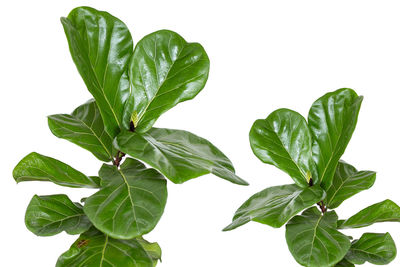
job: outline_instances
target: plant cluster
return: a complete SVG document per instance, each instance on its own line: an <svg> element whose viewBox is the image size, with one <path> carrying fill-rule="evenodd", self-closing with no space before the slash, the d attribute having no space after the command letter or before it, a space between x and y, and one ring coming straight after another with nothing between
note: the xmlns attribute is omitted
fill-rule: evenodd
<svg viewBox="0 0 400 267"><path fill-rule="evenodd" d="M13 172L14 179L18 182L27 181L49 181L61 186L98 189L94 194L82 199L81 204L72 201L64 194L33 197L27 208L25 219L27 229L39 236L51 236L63 231L72 235L81 234L74 244L57 260L57 266L131 266L154 267L161 258L161 249L157 243L150 243L142 237L154 228L162 216L167 199L167 178L174 183L182 183L194 178L210 173L239 185L248 184L237 176L230 160L219 150L207 140L186 131L152 127L159 116L179 103L193 98L203 89L209 74L209 59L203 47L197 43L189 43L176 33L164 29L145 36L134 48L131 34L124 23L110 14L87 7L80 7L71 11L68 17L61 19L67 38L72 58L89 91L94 98L75 109L71 114L57 114L48 117L49 128L54 135L67 140L89 151L98 159L104 162L97 176L88 176L66 164L53 158L36 153L29 154L18 163Z"/></svg>
<svg viewBox="0 0 400 267"><path fill-rule="evenodd" d="M396 246L389 233L365 233L358 239L353 239L338 230L364 227L380 222L400 222L400 207L390 200L386 200L367 207L346 220L339 220L334 210L347 199L358 193L371 187L375 183L376 173L372 171L359 171L351 165L341 160L343 154L355 129L359 112L363 98L350 89L345 88L326 94L313 103L309 112L307 121L297 112L287 109L279 109L273 112L265 119L256 120L249 133L250 143L253 152L262 162L273 165L287 173L296 183L267 188L251 197L236 211L231 224L224 229L226 231L234 229L251 221L262 223L277 228L286 224L286 239L289 250L299 264L310 267L353 266L367 262L379 265L389 264L396 257Z"/></svg>

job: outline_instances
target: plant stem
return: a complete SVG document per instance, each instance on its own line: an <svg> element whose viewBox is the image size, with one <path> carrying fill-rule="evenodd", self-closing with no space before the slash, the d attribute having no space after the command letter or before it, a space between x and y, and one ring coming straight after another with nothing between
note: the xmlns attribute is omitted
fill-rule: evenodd
<svg viewBox="0 0 400 267"><path fill-rule="evenodd" d="M323 201L321 201L316 204L318 205L320 209L323 214L327 211L327 207L325 205Z"/></svg>
<svg viewBox="0 0 400 267"><path fill-rule="evenodd" d="M125 155L126 154L120 151L118 151L116 156L114 160L113 161L113 165L119 167L122 160Z"/></svg>

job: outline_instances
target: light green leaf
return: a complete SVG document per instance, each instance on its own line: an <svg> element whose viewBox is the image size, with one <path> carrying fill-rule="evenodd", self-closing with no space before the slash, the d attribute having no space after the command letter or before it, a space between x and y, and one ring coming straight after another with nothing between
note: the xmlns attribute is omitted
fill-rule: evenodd
<svg viewBox="0 0 400 267"><path fill-rule="evenodd" d="M99 175L102 180L102 189L85 200L84 211L97 229L114 238L123 239L129 239L140 236L149 232L155 227L162 215L166 204L167 196L166 180L155 169L148 169L141 163L131 158L127 158L118 170L117 167L104 164L100 170Z"/></svg>
<svg viewBox="0 0 400 267"><path fill-rule="evenodd" d="M372 171L358 171L351 165L341 161L339 161L335 173L332 184L327 190L327 197L325 203L327 207L332 209L336 208L345 200L358 193L362 191L370 188L374 184L376 177L376 173Z"/></svg>
<svg viewBox="0 0 400 267"><path fill-rule="evenodd" d="M249 133L251 147L255 155L263 162L273 165L289 174L297 184L302 187L306 187L311 177L315 181L314 175L315 169L312 157L312 139L305 119L297 112L287 109L278 109L270 114L265 120L256 120Z"/></svg>
<svg viewBox="0 0 400 267"><path fill-rule="evenodd" d="M378 233L364 233L359 240L355 240L352 244L350 249L345 258L350 262L356 264L363 264L367 261L373 264L378 265L385 265L390 263L396 256L397 252L396 248L395 243L389 233L382 234Z"/></svg>
<svg viewBox="0 0 400 267"><path fill-rule="evenodd" d="M351 89L343 88L330 93L326 94L313 103L308 116L308 123L313 139L313 157L318 169L318 181L325 190L330 187L336 168L338 162L345 150L350 140L356 126L357 120L363 97L358 95Z"/></svg>
<svg viewBox="0 0 400 267"><path fill-rule="evenodd" d="M362 210L348 219L340 222L338 227L342 229L347 228L357 228L364 227L380 222L400 222L400 207L391 200L384 200L384 201L377 203L366 208Z"/></svg>
<svg viewBox="0 0 400 267"><path fill-rule="evenodd" d="M123 22L106 12L96 10L89 7L78 7L70 12L67 18L61 18L65 33L67 37L72 58L88 89L95 98L105 125L105 130L110 136L115 137L123 126L127 127L129 122L123 122L123 115L125 103L130 93L129 85L128 70L129 62L133 53L133 44L130 32Z"/></svg>
<svg viewBox="0 0 400 267"><path fill-rule="evenodd" d="M322 215L316 207L312 207L303 212L302 214L294 217L286 224L286 239L290 251L298 263L304 266L311 267L328 267L334 265L344 258L351 244L349 238L345 235L336 230L337 216L333 210Z"/></svg>
<svg viewBox="0 0 400 267"><path fill-rule="evenodd" d="M97 188L100 186L93 179L74 169L68 165L51 157L44 156L35 152L32 152L21 160L13 170L13 177L17 183L24 181L50 181L61 186L76 187Z"/></svg>
<svg viewBox="0 0 400 267"><path fill-rule="evenodd" d="M235 175L235 171L229 159L217 148L208 141L187 131L158 128L153 128L144 134L134 133L126 131L117 136L114 145L119 149L125 153L148 164L159 171L174 183L182 183L188 180L210 173L237 184L244 185L248 183Z"/></svg>
<svg viewBox="0 0 400 267"><path fill-rule="evenodd" d="M307 208L324 199L326 193L317 185L310 187L302 188L294 184L290 185L275 186L266 189L250 197L236 212L233 218L233 222L223 230L225 231L232 230L252 220L261 223L269 225L278 228L285 224L288 220L299 212Z"/></svg>
<svg viewBox="0 0 400 267"><path fill-rule="evenodd" d="M72 115L66 114L58 114L49 116L48 119L49 128L55 136L68 140L91 152L100 160L108 162L112 160L115 153L112 143L113 139L105 132L103 121L95 101L93 99L73 110Z"/></svg>
<svg viewBox="0 0 400 267"><path fill-rule="evenodd" d="M197 43L189 43L176 33L168 30L161 30L145 36L136 46L134 52L129 71L130 80L132 87L132 93L129 99L125 114L128 120L133 119L134 124L138 132L144 132L150 129L157 119L162 114L179 103L194 98L204 87L208 77L209 69L209 60L205 51L201 45Z"/></svg>
<svg viewBox="0 0 400 267"><path fill-rule="evenodd" d="M25 216L25 222L28 229L35 234L39 236L51 236L64 231L71 235L80 234L88 230L92 225L84 213L82 207L79 203L74 203L65 195L59 195L39 196L35 195L29 203Z"/></svg>
<svg viewBox="0 0 400 267"><path fill-rule="evenodd" d="M136 238L136 239L142 246L151 258L153 259L154 267L157 265L158 261L162 261L161 260L162 253L161 248L158 243L155 242L153 243L150 242L141 237Z"/></svg>
<svg viewBox="0 0 400 267"><path fill-rule="evenodd" d="M153 267L153 261L141 245L136 239L126 240L122 240L114 239L102 233L93 227L88 231L82 234L70 248L70 249L61 255L58 259L56 267L70 267L75 266L96 267L100 266L105 267L119 266L128 267Z"/></svg>

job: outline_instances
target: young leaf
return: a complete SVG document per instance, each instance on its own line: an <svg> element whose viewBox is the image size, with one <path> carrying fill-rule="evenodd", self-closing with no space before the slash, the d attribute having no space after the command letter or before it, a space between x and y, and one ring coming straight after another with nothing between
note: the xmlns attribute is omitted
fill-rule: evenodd
<svg viewBox="0 0 400 267"><path fill-rule="evenodd" d="M129 239L140 236L149 232L155 227L162 215L166 204L167 196L166 180L155 169L148 169L141 163L133 159L127 158L118 170L117 167L104 164L100 170L99 175L102 180L102 189L85 200L84 211L97 229L114 238L123 239Z"/></svg>
<svg viewBox="0 0 400 267"><path fill-rule="evenodd" d="M89 7L80 7L71 11L67 18L61 18L65 33L67 37L72 58L89 91L95 98L105 125L106 132L112 137L116 136L123 125L123 112L125 103L130 93L128 74L128 65L133 53L133 44L130 32L123 22L106 12L99 11Z"/></svg>
<svg viewBox="0 0 400 267"><path fill-rule="evenodd" d="M298 113L294 111L286 109L278 109L270 114L264 121L260 119L254 122L249 135L251 148L256 156L265 163L271 164L284 171L289 174L299 187L306 187L311 177L315 181L313 175L315 171L314 163L312 157L312 139L305 119Z"/></svg>
<svg viewBox="0 0 400 267"><path fill-rule="evenodd" d="M346 256L345 259L354 264L363 264L367 261L373 264L378 265L385 265L390 263L396 256L397 250L394 241L389 233L382 234L376 233L364 233L359 240L354 241L351 246L351 247Z"/></svg>
<svg viewBox="0 0 400 267"><path fill-rule="evenodd" d="M59 114L48 116L48 124L50 129L55 136L68 140L91 152L100 160L108 162L112 160L114 154L112 143L113 139L105 132L103 121L95 101L92 99L74 110L71 115L67 114Z"/></svg>
<svg viewBox="0 0 400 267"><path fill-rule="evenodd" d="M180 36L174 32L166 30L161 30L145 36L136 46L134 52L129 71L130 80L132 87L132 93L129 99L125 113L125 120L133 119L133 122L138 132L144 132L150 129L159 116L179 103L194 98L204 87L208 77L209 69L209 60L205 51L201 45L197 43L188 43Z"/></svg>
<svg viewBox="0 0 400 267"><path fill-rule="evenodd" d="M244 185L248 183L235 175L235 171L229 159L217 148L208 141L189 132L181 130L166 129L160 128L152 128L147 132L142 134L125 131L118 135L114 144L117 148L133 157L142 161L148 164L159 171L174 183L182 183L188 180L210 173L237 184Z"/></svg>
<svg viewBox="0 0 400 267"><path fill-rule="evenodd" d="M257 193L251 197L237 210L233 218L233 222L223 230L225 231L232 230L252 220L256 222L263 223L278 228L287 222L290 218L306 208L311 206L325 198L325 192L317 185L310 187L303 188L298 186L295 183L290 185L274 186Z"/></svg>
<svg viewBox="0 0 400 267"><path fill-rule="evenodd" d="M92 224L84 213L82 207L79 203L74 203L65 195L59 195L39 196L35 195L28 205L25 217L25 224L30 231L39 236L51 236L64 231L71 235L80 234L88 230Z"/></svg>
<svg viewBox="0 0 400 267"><path fill-rule="evenodd" d="M290 251L298 263L304 266L311 267L331 266L339 262L346 254L351 244L349 238L345 235L336 230L337 218L335 211L326 212L325 214L321 214L316 207L312 207L303 212L302 214L294 217L286 224L286 239Z"/></svg>
<svg viewBox="0 0 400 267"><path fill-rule="evenodd" d="M380 222L400 222L400 207L391 200L384 200L384 201L377 203L366 208L362 210L348 219L343 221L340 221L337 227L343 229L348 228L357 228L364 227Z"/></svg>
<svg viewBox="0 0 400 267"><path fill-rule="evenodd" d="M359 97L353 90L345 88L326 94L313 103L308 116L308 124L313 137L313 157L317 165L318 171L318 177L317 181L321 182L323 188L326 189L330 187L336 168L338 162L345 150L355 129L362 100L362 96Z"/></svg>
<svg viewBox="0 0 400 267"><path fill-rule="evenodd" d="M325 203L327 207L332 209L336 208L345 200L358 193L362 191L370 188L374 184L376 177L376 173L371 171L358 171L351 165L341 161L339 161L334 175L332 184L327 190L327 197Z"/></svg>
<svg viewBox="0 0 400 267"><path fill-rule="evenodd" d="M162 261L161 260L162 253L161 248L158 243L155 242L153 243L150 242L141 237L136 238L136 239L142 246L151 258L153 259L154 267L157 265L158 261Z"/></svg>
<svg viewBox="0 0 400 267"><path fill-rule="evenodd" d="M76 187L97 188L100 186L93 179L74 169L68 165L51 157L44 156L35 152L32 152L22 159L13 170L13 177L17 183L24 181L50 181L61 186Z"/></svg>
<svg viewBox="0 0 400 267"><path fill-rule="evenodd" d="M138 267L154 267L152 259L136 239L126 240L122 240L114 239L102 233L93 227L81 235L68 251L62 254L58 259L56 267L87 266L115 266Z"/></svg>

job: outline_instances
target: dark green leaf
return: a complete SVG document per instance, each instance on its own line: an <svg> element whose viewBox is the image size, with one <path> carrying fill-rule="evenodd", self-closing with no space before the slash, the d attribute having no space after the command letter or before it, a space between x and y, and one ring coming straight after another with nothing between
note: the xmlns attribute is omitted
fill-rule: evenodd
<svg viewBox="0 0 400 267"><path fill-rule="evenodd" d="M67 37L71 54L76 66L84 81L88 89L95 98L105 125L105 129L112 137L116 136L123 125L127 128L128 122L123 122L123 115L125 103L130 93L129 85L128 70L129 62L133 53L133 44L130 32L123 22L106 12L98 11L92 8L86 7L80 7L71 11L67 18L61 18L65 33Z"/></svg>
<svg viewBox="0 0 400 267"><path fill-rule="evenodd" d="M337 216L334 211L326 212L323 216L316 207L312 207L303 212L302 214L294 217L286 224L286 239L290 251L298 263L304 266L311 267L326 267L331 266L339 262L346 254L351 244L349 238L336 230Z"/></svg>
<svg viewBox="0 0 400 267"><path fill-rule="evenodd" d="M82 234L70 248L70 249L60 256L55 267L70 267L74 266L91 267L96 267L100 266L105 267L119 266L128 267L153 267L153 261L144 249L136 239L126 240L120 240L111 238L92 227L90 230Z"/></svg>
<svg viewBox="0 0 400 267"><path fill-rule="evenodd" d="M380 202L370 206L362 210L348 219L344 221L340 221L338 227L342 229L347 228L357 228L364 227L380 222L400 222L400 207L391 200L387 200Z"/></svg>
<svg viewBox="0 0 400 267"><path fill-rule="evenodd" d="M355 265L344 258L345 259L343 259L338 263L334 266L337 267L355 267Z"/></svg>
<svg viewBox="0 0 400 267"><path fill-rule="evenodd" d="M154 265L155 266L157 265L158 261L162 261L161 260L162 253L161 248L158 243L155 242L153 243L150 242L141 237L136 238L136 239L142 246L151 258L153 259Z"/></svg>
<svg viewBox="0 0 400 267"><path fill-rule="evenodd" d="M250 197L236 212L233 218L233 222L223 230L225 231L234 229L252 220L257 222L266 224L276 228L280 227L285 223L293 216L305 209L324 199L326 193L317 185L310 187L302 188L294 184L290 185L285 185L268 188Z"/></svg>
<svg viewBox="0 0 400 267"><path fill-rule="evenodd" d="M95 101L90 100L73 111L71 115L67 114L62 114L52 115L48 117L49 128L55 136L68 140L77 145L90 151L100 160L108 162L112 160L114 154L112 143L113 139L105 132L104 125Z"/></svg>
<svg viewBox="0 0 400 267"><path fill-rule="evenodd" d="M32 152L21 160L13 170L13 176L16 182L29 181L50 181L61 186L76 187L98 188L99 186L96 182L89 177L74 169L68 165L51 157L44 156L35 152Z"/></svg>
<svg viewBox="0 0 400 267"><path fill-rule="evenodd" d="M210 173L237 184L246 185L248 184L236 175L231 162L224 154L208 141L189 132L180 130L157 128L153 128L143 134L128 132L123 132L117 136L115 146L122 151L137 159L143 161L159 171L174 183L182 183L188 180Z"/></svg>
<svg viewBox="0 0 400 267"><path fill-rule="evenodd" d="M264 120L256 120L250 131L250 141L251 147L254 153L259 159L265 163L271 164L288 173L299 186L304 187L308 186L308 182L314 172L314 164L312 158L312 139L306 121L301 115L294 111L286 109L280 109L273 112Z"/></svg>
<svg viewBox="0 0 400 267"><path fill-rule="evenodd" d="M84 207L85 212L97 229L114 238L123 239L129 239L140 236L149 232L156 226L163 213L167 198L166 180L155 169L148 169L141 163L131 158L127 158L118 170L117 167L104 164L100 170L99 175L102 180L102 189L95 194L86 199Z"/></svg>
<svg viewBox="0 0 400 267"><path fill-rule="evenodd" d="M376 177L376 173L371 171L358 171L352 166L344 162L339 161L334 176L333 181L331 185L327 190L327 198L325 203L329 208L333 209L338 207L343 201L360 192L361 191L368 189L374 184Z"/></svg>
<svg viewBox="0 0 400 267"><path fill-rule="evenodd" d="M150 129L159 116L179 103L194 98L203 88L207 80L209 71L209 60L205 51L201 45L197 43L188 43L180 36L172 31L162 30L146 36L136 45L130 67L129 75L132 87L132 92L125 113L129 117L124 120L131 119L139 132L144 132Z"/></svg>
<svg viewBox="0 0 400 267"><path fill-rule="evenodd" d="M59 233L65 231L69 234L80 234L88 230L92 225L84 213L82 207L79 203L74 203L65 195L59 195L39 196L35 195L28 205L25 217L25 222L28 229L35 234L39 236L51 236Z"/></svg>
<svg viewBox="0 0 400 267"><path fill-rule="evenodd" d="M318 168L318 177L317 182L321 182L323 188L326 189L330 187L336 168L338 162L345 150L350 140L356 126L359 112L363 98L358 96L353 90L345 88L326 94L313 103L308 116L308 124L314 140L313 147L313 156Z"/></svg>
<svg viewBox="0 0 400 267"><path fill-rule="evenodd" d="M364 233L359 240L355 240L352 244L350 249L345 258L350 262L356 264L363 264L367 261L373 264L378 265L385 265L390 263L396 256L397 250L394 241L389 233L382 234L376 233Z"/></svg>

